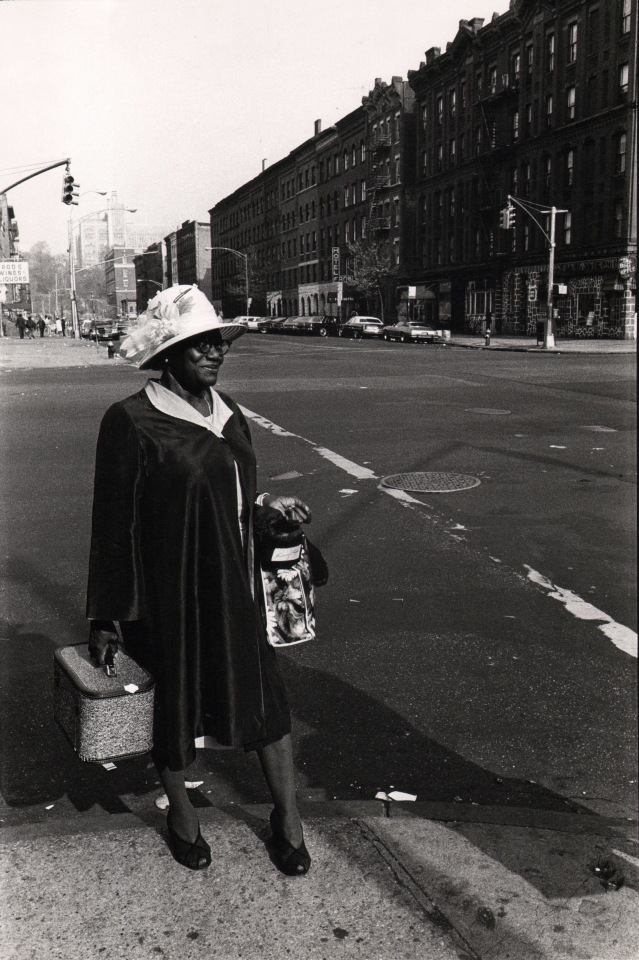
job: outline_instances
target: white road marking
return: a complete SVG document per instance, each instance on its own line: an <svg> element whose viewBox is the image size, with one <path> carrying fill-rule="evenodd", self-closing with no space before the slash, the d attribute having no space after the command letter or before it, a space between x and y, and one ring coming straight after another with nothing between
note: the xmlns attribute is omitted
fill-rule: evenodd
<svg viewBox="0 0 639 960"><path fill-rule="evenodd" d="M339 468L358 479L378 480L379 478L373 471L346 458L327 448L320 447L312 441L300 435L296 434L281 427L264 417L245 407L240 406L245 416L266 430L278 436L298 439L310 445L318 454L331 462ZM412 497L404 491L377 486L383 492L406 505L413 504L424 506L422 502Z"/></svg>
<svg viewBox="0 0 639 960"><path fill-rule="evenodd" d="M639 867L639 860L631 855L617 849L613 849L612 853L636 867Z"/></svg>
<svg viewBox="0 0 639 960"><path fill-rule="evenodd" d="M610 639L617 648L636 658L637 654L637 634L629 628L614 621L612 617L597 608L570 590L559 587L528 565L524 565L528 572L528 579L549 592L550 597L560 601L572 615L581 620L602 621L598 628L606 636Z"/></svg>

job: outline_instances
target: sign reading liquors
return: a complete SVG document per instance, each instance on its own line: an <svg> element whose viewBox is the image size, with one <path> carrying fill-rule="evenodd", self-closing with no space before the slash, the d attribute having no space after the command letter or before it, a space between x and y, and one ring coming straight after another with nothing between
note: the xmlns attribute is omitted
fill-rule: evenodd
<svg viewBox="0 0 639 960"><path fill-rule="evenodd" d="M29 284L29 266L27 261L0 260L0 283L5 284Z"/></svg>
<svg viewBox="0 0 639 960"><path fill-rule="evenodd" d="M340 251L339 247L332 247L332 276L334 282L339 281L340 277Z"/></svg>

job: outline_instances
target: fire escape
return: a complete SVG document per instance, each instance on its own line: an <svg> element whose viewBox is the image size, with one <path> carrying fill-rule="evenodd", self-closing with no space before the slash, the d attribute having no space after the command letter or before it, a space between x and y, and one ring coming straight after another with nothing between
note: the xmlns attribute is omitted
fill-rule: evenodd
<svg viewBox="0 0 639 960"><path fill-rule="evenodd" d="M369 216L368 225L371 236L374 240L379 241L386 239L391 225L387 194L391 182L390 169L390 157L391 139L390 132L386 132L375 129L369 137L368 142L369 173L367 183L367 189L369 204Z"/></svg>
<svg viewBox="0 0 639 960"><path fill-rule="evenodd" d="M475 157L481 174L482 198L478 206L479 222L486 239L490 257L508 252L499 248L508 240L497 231L499 239L496 250L495 239L498 210L503 204L503 175L506 156L516 138L509 106L518 96L518 82L512 81L508 74L503 74L490 83L485 93L480 92L475 101L476 114L475 131L481 130L480 139L476 139L474 145Z"/></svg>

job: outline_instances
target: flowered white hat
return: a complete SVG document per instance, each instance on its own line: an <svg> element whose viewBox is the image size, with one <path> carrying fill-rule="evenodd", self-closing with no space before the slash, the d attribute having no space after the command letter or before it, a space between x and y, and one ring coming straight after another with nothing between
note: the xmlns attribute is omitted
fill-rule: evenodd
<svg viewBox="0 0 639 960"><path fill-rule="evenodd" d="M204 293L195 285L176 285L159 292L148 304L147 308L120 347L120 355L128 361L136 364L141 369L148 367L151 361L161 353L183 340L213 331L218 331L223 340L233 341L247 331L247 324L221 321L214 308Z"/></svg>

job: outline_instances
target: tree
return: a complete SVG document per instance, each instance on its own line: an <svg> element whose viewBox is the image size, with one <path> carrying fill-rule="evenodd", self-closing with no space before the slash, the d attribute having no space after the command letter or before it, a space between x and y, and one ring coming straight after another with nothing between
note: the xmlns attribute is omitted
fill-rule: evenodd
<svg viewBox="0 0 639 960"><path fill-rule="evenodd" d="M70 303L68 292L69 282L67 257L63 254L52 255L48 245L44 240L34 243L30 250L22 254L22 258L29 262L29 291L34 310L38 312L53 312L55 304L56 277L57 279L58 301L59 306ZM46 297L46 305L43 311L43 301Z"/></svg>
<svg viewBox="0 0 639 960"><path fill-rule="evenodd" d="M252 300L250 311L254 313L258 307L260 314L268 312L267 297L270 275L266 265L259 265L257 249L250 248L246 251L248 255L248 280L249 296ZM243 259L236 257L237 263L237 271L234 277L228 281L226 292L227 297L236 298L245 302L246 294L246 273Z"/></svg>
<svg viewBox="0 0 639 960"><path fill-rule="evenodd" d="M369 299L375 297L379 299L381 318L384 321L385 305L385 291L391 278L397 275L398 268L391 260L390 245L386 242L378 242L368 238L347 244L351 261L351 268L348 282Z"/></svg>

